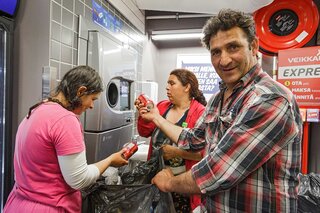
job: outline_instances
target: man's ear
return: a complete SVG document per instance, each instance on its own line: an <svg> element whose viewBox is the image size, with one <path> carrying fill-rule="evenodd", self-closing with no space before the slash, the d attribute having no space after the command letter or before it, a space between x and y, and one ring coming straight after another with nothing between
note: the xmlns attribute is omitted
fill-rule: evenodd
<svg viewBox="0 0 320 213"><path fill-rule="evenodd" d="M80 86L77 92L77 96L79 97L83 95L85 95L83 94L87 91L87 87L83 86Z"/></svg>
<svg viewBox="0 0 320 213"><path fill-rule="evenodd" d="M259 40L257 36L251 43L252 52L254 56L258 55L259 47Z"/></svg>

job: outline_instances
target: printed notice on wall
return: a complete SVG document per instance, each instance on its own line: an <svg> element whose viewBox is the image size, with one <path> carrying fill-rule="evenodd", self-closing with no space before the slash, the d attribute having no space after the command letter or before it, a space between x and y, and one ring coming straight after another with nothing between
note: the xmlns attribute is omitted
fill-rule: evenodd
<svg viewBox="0 0 320 213"><path fill-rule="evenodd" d="M319 45L314 47L299 48L295 49L281 50L280 49L278 57L278 81L284 85L291 90L295 97L300 107L315 108L320 108L320 49Z"/></svg>
<svg viewBox="0 0 320 213"><path fill-rule="evenodd" d="M199 86L199 88L203 93L206 98L206 100L209 100L212 95L218 92L219 92L219 83L221 80L211 63L210 55L208 54L181 54L177 55L177 68L184 68L194 72L198 80Z"/></svg>

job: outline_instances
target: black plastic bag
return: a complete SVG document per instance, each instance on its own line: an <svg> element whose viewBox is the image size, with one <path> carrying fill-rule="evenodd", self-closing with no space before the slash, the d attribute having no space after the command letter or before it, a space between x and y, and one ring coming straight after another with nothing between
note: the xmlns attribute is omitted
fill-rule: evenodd
<svg viewBox="0 0 320 213"><path fill-rule="evenodd" d="M320 211L320 175L318 174L311 173L306 175L299 174L300 182L298 193L298 212L304 213L306 212L313 213L319 213Z"/></svg>
<svg viewBox="0 0 320 213"><path fill-rule="evenodd" d="M161 198L159 191L155 186L150 184L140 185L106 185L104 180L100 180L88 191L88 195L84 197L86 197L83 201L83 212L92 213L121 213L119 212L133 213L142 212L140 213L151 212L161 212L160 208L164 207L158 207L159 202ZM160 211L157 211L157 206ZM163 209L164 213L167 210Z"/></svg>
<svg viewBox="0 0 320 213"><path fill-rule="evenodd" d="M162 157L162 150L154 150L149 160L145 162L143 161L135 162L131 161L128 165L119 168L119 175L123 184L149 184L151 183L151 179L160 171L164 168L164 163Z"/></svg>
<svg viewBox="0 0 320 213"><path fill-rule="evenodd" d="M119 171L122 180L125 185L107 185L104 179L99 180L92 186L82 192L83 201L82 208L82 213L123 213L121 212L130 213L175 213L174 205L172 199L171 194L162 192L154 185L150 184L153 177L156 173L162 169L164 164L161 151L156 150L149 161L145 162L140 162L133 167L131 166L126 166Z"/></svg>

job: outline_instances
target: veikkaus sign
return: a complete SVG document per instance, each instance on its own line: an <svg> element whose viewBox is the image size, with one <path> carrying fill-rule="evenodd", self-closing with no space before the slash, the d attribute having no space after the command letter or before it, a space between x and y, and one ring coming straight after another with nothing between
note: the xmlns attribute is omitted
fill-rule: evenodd
<svg viewBox="0 0 320 213"><path fill-rule="evenodd" d="M320 46L313 46L315 47L298 48L296 49L280 50L278 56L278 81L290 89L293 93L300 107L315 108L320 108Z"/></svg>

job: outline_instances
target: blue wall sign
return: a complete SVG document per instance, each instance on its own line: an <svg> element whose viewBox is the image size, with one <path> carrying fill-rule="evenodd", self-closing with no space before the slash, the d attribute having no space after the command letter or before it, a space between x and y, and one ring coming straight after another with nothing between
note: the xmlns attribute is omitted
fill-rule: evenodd
<svg viewBox="0 0 320 213"><path fill-rule="evenodd" d="M118 18L104 9L101 5L92 0L92 16L93 22L94 22L106 29L113 32L120 32L121 28L122 30L123 25L122 21Z"/></svg>
<svg viewBox="0 0 320 213"><path fill-rule="evenodd" d="M198 80L199 85L199 89L205 94L214 94L218 92L219 90L219 83L221 80L220 78L213 67L212 64L208 63L191 63L183 62L182 60L181 67L189 70L193 72L196 76Z"/></svg>

